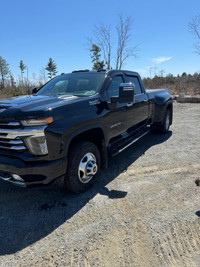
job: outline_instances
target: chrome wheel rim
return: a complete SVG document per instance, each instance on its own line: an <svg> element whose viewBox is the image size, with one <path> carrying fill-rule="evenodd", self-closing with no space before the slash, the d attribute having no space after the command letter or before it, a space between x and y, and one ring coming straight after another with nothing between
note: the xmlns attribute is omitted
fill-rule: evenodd
<svg viewBox="0 0 200 267"><path fill-rule="evenodd" d="M84 155L84 156L81 160L79 164L78 173L79 180L83 183L88 183L93 177L97 172L98 171L98 167L96 162L96 158L93 153L88 153Z"/></svg>
<svg viewBox="0 0 200 267"><path fill-rule="evenodd" d="M166 130L168 130L170 125L170 115L168 111L166 117L165 126Z"/></svg>

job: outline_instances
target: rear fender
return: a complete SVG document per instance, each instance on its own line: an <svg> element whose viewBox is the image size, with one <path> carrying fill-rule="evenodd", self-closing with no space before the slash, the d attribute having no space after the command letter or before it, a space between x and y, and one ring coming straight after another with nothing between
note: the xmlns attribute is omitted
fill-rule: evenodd
<svg viewBox="0 0 200 267"><path fill-rule="evenodd" d="M153 123L162 123L164 119L166 111L168 108L173 109L173 103L171 97L171 95L167 92L169 91L165 91L161 94L155 94L154 99L154 106L152 120ZM171 124L172 122L172 118L170 123Z"/></svg>

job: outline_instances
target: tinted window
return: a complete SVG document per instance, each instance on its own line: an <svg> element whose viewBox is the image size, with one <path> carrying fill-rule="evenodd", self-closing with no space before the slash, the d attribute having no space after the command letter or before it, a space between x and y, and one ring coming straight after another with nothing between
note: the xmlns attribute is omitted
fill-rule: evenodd
<svg viewBox="0 0 200 267"><path fill-rule="evenodd" d="M123 84L123 80L121 76L115 76L117 77L113 77L112 80L112 81L108 89L108 93L109 97L115 96L119 96L119 87L122 82Z"/></svg>
<svg viewBox="0 0 200 267"><path fill-rule="evenodd" d="M87 96L91 96L95 94L96 94L103 82L105 77L105 74L99 73L71 73L73 74L62 75L55 78L50 81L40 89L37 95L54 95L58 96L63 95Z"/></svg>
<svg viewBox="0 0 200 267"><path fill-rule="evenodd" d="M138 78L133 76L127 76L127 80L128 82L132 82L135 86L135 94L141 94L142 92L142 91Z"/></svg>

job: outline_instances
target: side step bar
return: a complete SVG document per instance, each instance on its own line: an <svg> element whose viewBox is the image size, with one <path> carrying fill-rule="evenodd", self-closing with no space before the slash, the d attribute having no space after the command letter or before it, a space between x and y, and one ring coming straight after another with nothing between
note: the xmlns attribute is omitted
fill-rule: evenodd
<svg viewBox="0 0 200 267"><path fill-rule="evenodd" d="M123 147L123 143L119 148L118 146L118 150L116 150L112 153L111 151L111 156L114 156L120 153L124 150L130 146L134 143L138 141L141 138L150 132L149 128L148 130L144 131L146 132L141 133L141 135L138 135L127 140L125 140L124 145Z"/></svg>

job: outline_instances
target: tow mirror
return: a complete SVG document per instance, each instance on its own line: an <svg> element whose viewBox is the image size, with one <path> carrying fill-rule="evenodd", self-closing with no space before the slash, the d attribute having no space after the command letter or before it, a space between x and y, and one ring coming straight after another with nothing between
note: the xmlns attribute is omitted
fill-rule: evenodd
<svg viewBox="0 0 200 267"><path fill-rule="evenodd" d="M134 101L135 93L135 85L132 83L121 83L119 87L119 97L111 97L111 103L130 103Z"/></svg>
<svg viewBox="0 0 200 267"><path fill-rule="evenodd" d="M32 87L32 94L36 94L38 90L35 86L33 89Z"/></svg>
<svg viewBox="0 0 200 267"><path fill-rule="evenodd" d="M119 97L120 103L129 103L134 101L135 91L135 85L132 83L122 83L121 85L120 83L119 92Z"/></svg>

